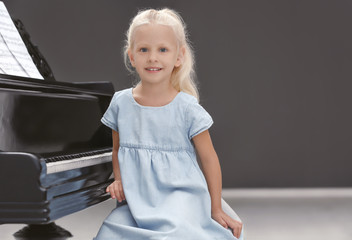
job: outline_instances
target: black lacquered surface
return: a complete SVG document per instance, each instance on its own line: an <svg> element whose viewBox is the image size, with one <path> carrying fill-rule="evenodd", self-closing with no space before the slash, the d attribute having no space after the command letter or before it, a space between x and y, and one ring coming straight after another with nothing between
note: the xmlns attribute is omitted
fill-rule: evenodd
<svg viewBox="0 0 352 240"><path fill-rule="evenodd" d="M109 178L112 172L111 162L101 163L86 167L79 167L66 171L47 174L47 164L51 162L71 161L78 157L87 157L111 151L111 130L101 124L100 120L110 102L114 90L110 82L97 82L76 84L42 80L0 75L0 186L1 190L0 201L0 224L7 223L16 223L39 224L48 223L64 216L83 209L105 200L110 196L104 191L110 182Z"/></svg>
<svg viewBox="0 0 352 240"><path fill-rule="evenodd" d="M102 83L102 85L111 87L110 92L96 91L90 90L74 84L52 82L49 84L42 80L31 80L27 83L25 78L11 79L4 75L0 75L0 131L1 135L0 142L0 151L17 151L39 153L46 157L50 155L61 155L64 153L69 153L82 152L111 145L110 131L100 123L100 119L109 104L113 90L111 83Z"/></svg>

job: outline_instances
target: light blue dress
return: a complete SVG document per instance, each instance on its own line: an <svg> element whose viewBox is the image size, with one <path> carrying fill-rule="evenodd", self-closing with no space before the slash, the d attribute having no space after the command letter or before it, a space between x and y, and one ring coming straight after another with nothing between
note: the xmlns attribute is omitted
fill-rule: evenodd
<svg viewBox="0 0 352 240"><path fill-rule="evenodd" d="M115 239L120 240L236 240L230 229L226 229L217 222L211 218L211 201L206 180L197 162L195 150L191 139L198 134L209 128L213 123L212 118L197 101L195 97L180 91L171 103L160 107L143 106L136 102L132 94L132 87L115 93L108 108L101 121L107 126L119 132L120 144L118 155L121 177L127 204L116 207L104 221L95 239L100 240Z"/></svg>

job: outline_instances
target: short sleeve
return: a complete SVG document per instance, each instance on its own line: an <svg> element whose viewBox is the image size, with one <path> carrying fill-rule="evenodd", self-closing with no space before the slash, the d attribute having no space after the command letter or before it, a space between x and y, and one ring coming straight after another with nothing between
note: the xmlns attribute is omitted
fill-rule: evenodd
<svg viewBox="0 0 352 240"><path fill-rule="evenodd" d="M109 106L101 119L101 122L108 127L116 131L118 131L117 118L118 114L117 97L119 93L120 92L116 92L113 97L109 105Z"/></svg>
<svg viewBox="0 0 352 240"><path fill-rule="evenodd" d="M195 136L211 127L213 123L213 120L209 113L197 102L190 104L187 109L187 124L189 128L188 135L189 139L191 139Z"/></svg>

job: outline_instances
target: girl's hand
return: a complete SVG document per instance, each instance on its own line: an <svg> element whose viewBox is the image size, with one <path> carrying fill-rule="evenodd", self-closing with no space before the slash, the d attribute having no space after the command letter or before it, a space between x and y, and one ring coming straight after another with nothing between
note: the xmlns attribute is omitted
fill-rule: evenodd
<svg viewBox="0 0 352 240"><path fill-rule="evenodd" d="M225 228L231 228L234 236L237 238L239 238L242 230L242 223L238 221L233 219L229 216L221 209L215 212L212 212L212 218L215 220Z"/></svg>
<svg viewBox="0 0 352 240"><path fill-rule="evenodd" d="M106 189L106 192L109 192L111 196L114 200L116 197L118 201L121 202L123 201L121 200L125 200L125 197L123 189L122 182L121 180L115 180L114 182L109 185Z"/></svg>

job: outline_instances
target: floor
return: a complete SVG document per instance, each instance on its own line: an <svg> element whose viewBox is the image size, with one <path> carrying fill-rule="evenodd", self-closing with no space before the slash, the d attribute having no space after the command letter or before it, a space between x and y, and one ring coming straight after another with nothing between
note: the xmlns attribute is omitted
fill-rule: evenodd
<svg viewBox="0 0 352 240"><path fill-rule="evenodd" d="M338 189L333 189L223 189L223 197L228 204L234 209L241 218L245 225L245 240L289 240L293 239L308 240L328 239L339 240L352 240L352 188ZM115 205L114 200L110 200L60 219L55 222L62 227L70 231L73 235L72 240L91 240L95 235L104 219ZM13 233L25 226L21 224L6 224L0 226L0 240L14 240Z"/></svg>

